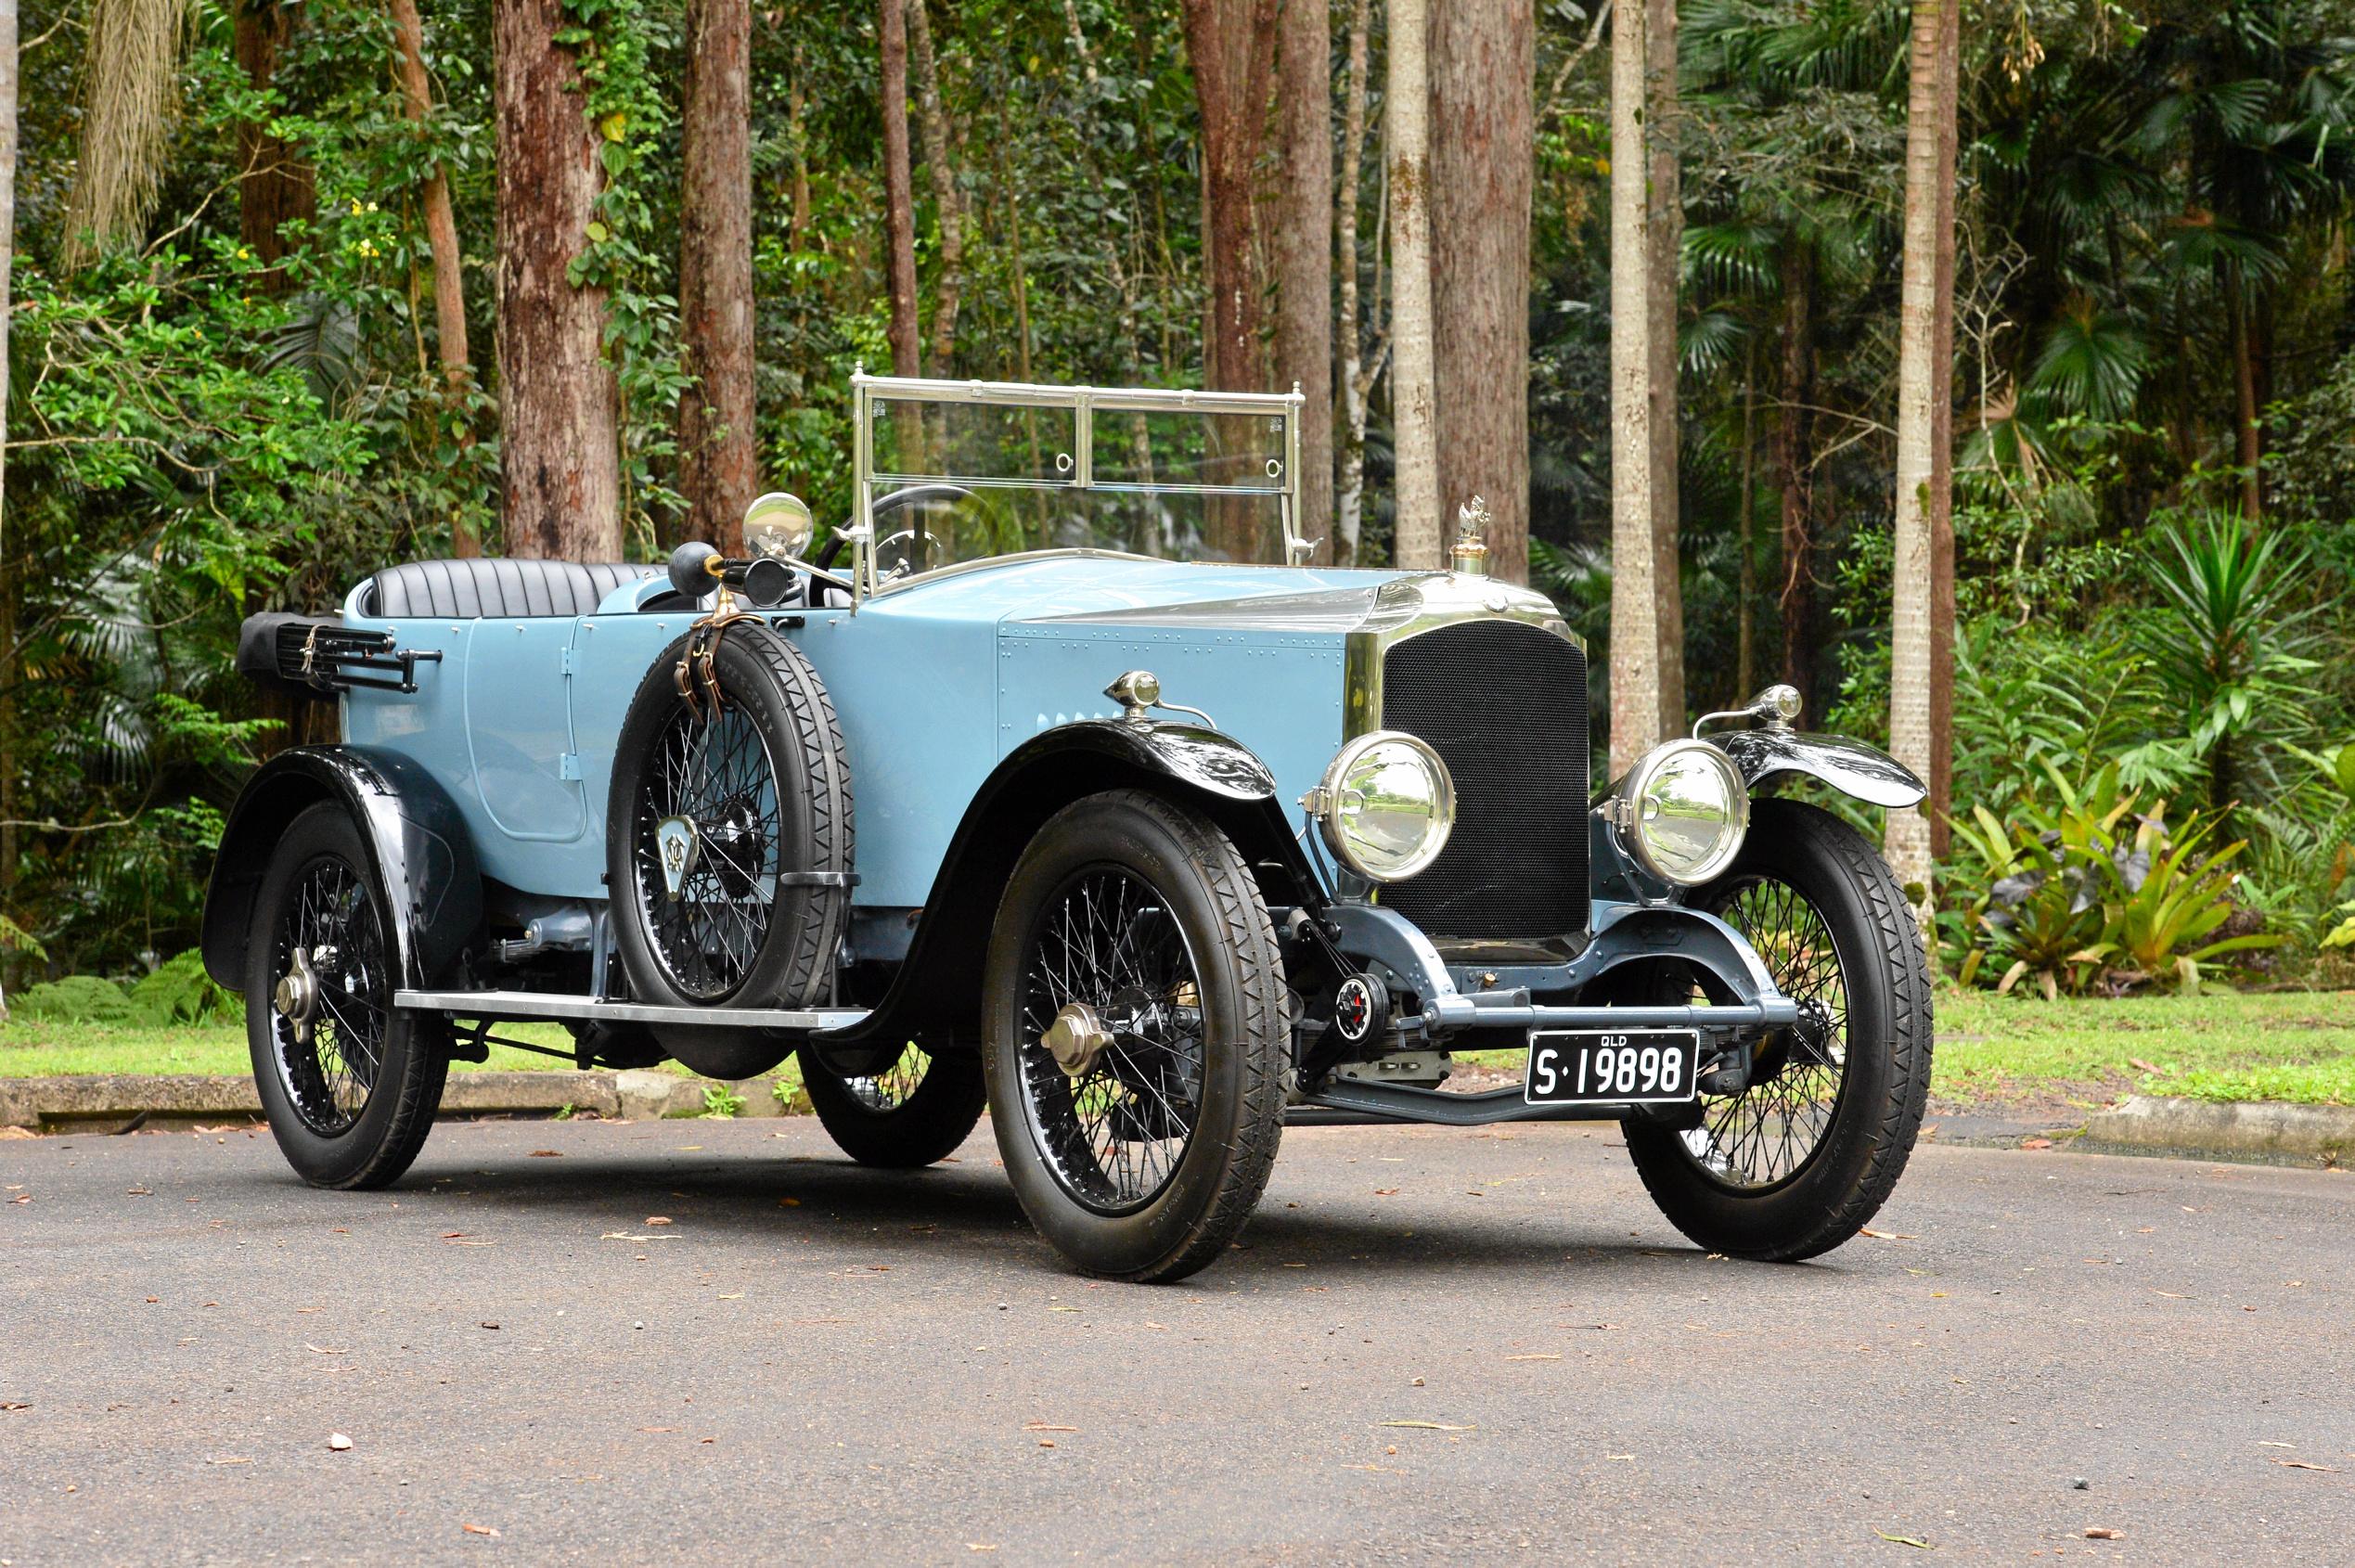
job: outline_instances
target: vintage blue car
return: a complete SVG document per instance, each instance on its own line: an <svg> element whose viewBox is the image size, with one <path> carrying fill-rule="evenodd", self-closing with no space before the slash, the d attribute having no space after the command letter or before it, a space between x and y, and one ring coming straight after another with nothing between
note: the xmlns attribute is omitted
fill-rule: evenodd
<svg viewBox="0 0 2355 1568"><path fill-rule="evenodd" d="M1299 398L906 380L860 377L854 383L856 514L825 532L792 496L765 495L748 514L744 559L690 544L664 567L476 559L396 564L354 587L336 616L256 616L239 657L256 679L340 703L341 742L277 755L247 786L223 837L202 932L208 970L248 996L252 1063L277 1140L303 1179L346 1189L394 1181L420 1150L453 1058L479 1060L503 1021L561 1021L582 1065L682 1063L732 1080L799 1057L813 1108L851 1157L884 1167L936 1162L970 1135L985 1107L1023 1209L1073 1266L1103 1277L1166 1281L1202 1268L1238 1233L1266 1185L1286 1118L1438 1123L1611 1118L1665 1215L1702 1247L1744 1258L1802 1259L1853 1236L1892 1190L1923 1115L1932 1045L1928 977L1904 897L1870 842L1834 814L1773 793L1802 776L1883 808L1913 804L1922 785L1870 747L1793 730L1797 693L1777 687L1591 790L1587 653L1547 598L1485 575L1481 508L1467 506L1449 572L1345 571L1318 566L1295 522ZM1450 1092L1451 1052L1525 1052L1519 1087Z"/></svg>

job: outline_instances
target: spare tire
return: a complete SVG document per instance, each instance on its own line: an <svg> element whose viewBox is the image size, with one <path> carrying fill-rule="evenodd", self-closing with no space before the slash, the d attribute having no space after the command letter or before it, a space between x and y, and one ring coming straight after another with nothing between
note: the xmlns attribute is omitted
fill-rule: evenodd
<svg viewBox="0 0 2355 1568"><path fill-rule="evenodd" d="M650 666L631 704L618 739L608 811L608 880L622 961L637 998L666 1005L719 1008L802 1007L821 1001L831 979L848 919L854 833L850 775L837 716L821 679L797 649L758 619L745 619L717 632L710 667L720 698L715 704L699 677L692 700L681 692L677 671L695 632L672 643ZM654 1033L663 1047L697 1072L721 1078L747 1077L781 1062L790 1043L756 1030L659 1026Z"/></svg>

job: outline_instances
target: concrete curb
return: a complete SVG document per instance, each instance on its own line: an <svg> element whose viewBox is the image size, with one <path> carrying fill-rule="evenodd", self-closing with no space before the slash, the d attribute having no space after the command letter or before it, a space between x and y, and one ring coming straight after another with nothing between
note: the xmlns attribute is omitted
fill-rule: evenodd
<svg viewBox="0 0 2355 1568"><path fill-rule="evenodd" d="M178 1122L259 1118L263 1106L251 1078L207 1075L105 1074L0 1079L0 1127L51 1131L88 1128L145 1115L149 1121ZM702 1114L709 1081L652 1071L453 1071L439 1107L442 1117L509 1115L550 1116L565 1109L609 1119L644 1120ZM743 1101L736 1115L743 1119L788 1114L774 1094L776 1079L763 1076L722 1086ZM797 1094L796 1110L806 1104Z"/></svg>
<svg viewBox="0 0 2355 1568"><path fill-rule="evenodd" d="M2137 1096L2088 1116L2083 1136L2070 1147L2086 1151L2198 1158L2236 1163L2335 1167L2355 1160L2355 1107L2271 1102L2225 1103L2179 1098Z"/></svg>

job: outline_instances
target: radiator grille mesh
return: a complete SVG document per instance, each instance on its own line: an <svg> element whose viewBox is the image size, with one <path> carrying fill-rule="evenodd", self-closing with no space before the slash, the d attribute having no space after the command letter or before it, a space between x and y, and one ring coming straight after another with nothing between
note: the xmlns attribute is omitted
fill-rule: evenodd
<svg viewBox="0 0 2355 1568"><path fill-rule="evenodd" d="M1542 628L1512 621L1477 620L1451 624L1399 641L1384 654L1382 726L1414 735L1435 747L1453 775L1458 793L1457 821L1447 850L1423 874L1383 889L1380 900L1436 938L1535 938L1581 931L1589 916L1587 662L1580 648Z"/></svg>

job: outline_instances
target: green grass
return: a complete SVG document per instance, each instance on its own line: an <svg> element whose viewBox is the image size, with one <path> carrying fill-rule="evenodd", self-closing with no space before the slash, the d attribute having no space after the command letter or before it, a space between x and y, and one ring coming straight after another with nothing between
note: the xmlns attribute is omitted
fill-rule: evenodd
<svg viewBox="0 0 2355 1568"><path fill-rule="evenodd" d="M2355 991L2147 996L2118 1000L2045 1000L1945 988L1937 992L1933 1096L1949 1112L2094 1108L2131 1092L2233 1101L2268 1100L2355 1105ZM1461 1060L1516 1073L1520 1051L1461 1052Z"/></svg>
<svg viewBox="0 0 2355 1568"><path fill-rule="evenodd" d="M13 1021L0 1028L0 1077L97 1073L136 1073L248 1075L251 1070L243 1026L161 1028ZM454 1063L455 1070L560 1070L572 1065L568 1060L493 1046L485 1064ZM498 1032L532 1043L569 1049L570 1036L558 1025L515 1025Z"/></svg>
<svg viewBox="0 0 2355 1568"><path fill-rule="evenodd" d="M2127 1092L2238 1101L2261 1099L2355 1105L2355 992L2224 993L2050 1002L1978 991L1942 990L1937 996L1937 1022L1934 1093L1958 1101L2003 1100L2032 1093L2095 1102Z"/></svg>
<svg viewBox="0 0 2355 1568"><path fill-rule="evenodd" d="M2028 1103L2093 1106L2133 1092L2217 1099L2355 1104L2355 992L2236 994L2059 1001L1945 989L1937 997L1938 1022L1933 1093L1949 1106L1994 1108ZM78 1073L212 1073L243 1076L251 1070L241 1028L160 1029L20 1022L0 1027L0 1077ZM563 1067L564 1060L494 1047L485 1068L534 1070ZM556 1025L517 1025L502 1032L536 1043L563 1047L569 1037ZM1470 1059L1518 1070L1519 1052L1483 1052Z"/></svg>

